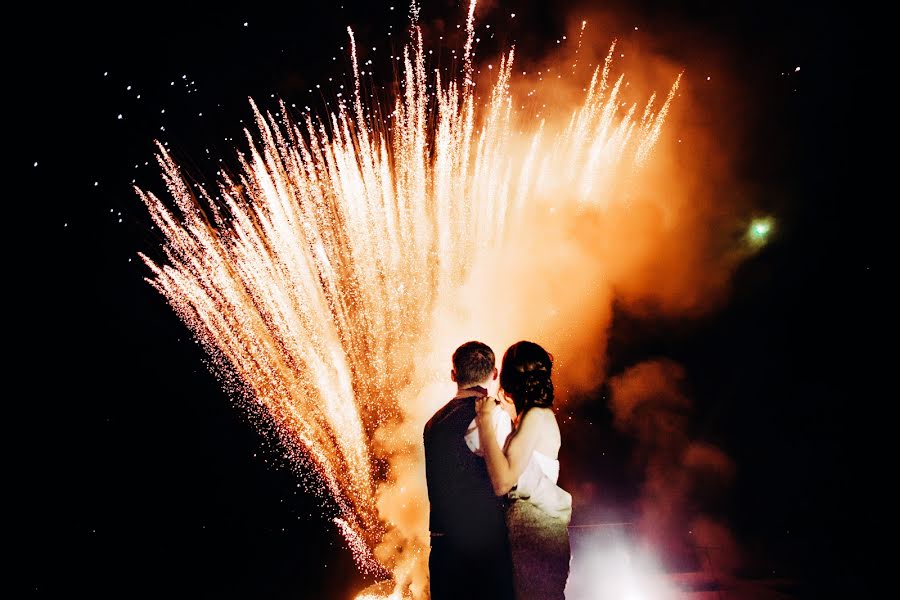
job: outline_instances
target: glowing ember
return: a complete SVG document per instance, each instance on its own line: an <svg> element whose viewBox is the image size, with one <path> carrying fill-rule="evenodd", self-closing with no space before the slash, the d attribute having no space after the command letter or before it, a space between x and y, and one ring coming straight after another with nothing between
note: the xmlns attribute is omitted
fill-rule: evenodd
<svg viewBox="0 0 900 600"><path fill-rule="evenodd" d="M394 577L395 588L357 598L392 598L423 593L427 547L424 488L420 481L421 422L434 405L415 403L436 378L434 361L419 361L428 348L441 349L444 364L450 355L442 341L459 334L435 330L433 315L454 313L472 273L488 257L509 250L511 241L558 208L604 207L624 197L618 187L635 175L651 154L679 83L677 79L661 106L653 96L643 107L625 101L623 78L610 78L614 43L604 63L595 70L579 107L561 124L522 107L510 90L514 52L502 57L489 89L476 84L473 64L474 0L469 8L462 74L445 82L437 72L430 89L421 30L413 22L411 43L403 52L403 81L392 113L380 121L375 110L364 105L353 34L349 36L356 84L353 98L320 121L309 117L301 124L288 123L284 105L277 115L265 114L253 104L259 139L246 134L250 148L236 177L223 175L217 200L200 188L198 199L168 152L160 145L159 163L176 207L174 213L155 195L138 190L164 240L165 265L142 256L153 273L152 283L201 341L226 385L263 410L283 442L306 465L313 465L340 515L335 520L364 572L383 567ZM499 312L485 311L470 323L494 331Z"/></svg>

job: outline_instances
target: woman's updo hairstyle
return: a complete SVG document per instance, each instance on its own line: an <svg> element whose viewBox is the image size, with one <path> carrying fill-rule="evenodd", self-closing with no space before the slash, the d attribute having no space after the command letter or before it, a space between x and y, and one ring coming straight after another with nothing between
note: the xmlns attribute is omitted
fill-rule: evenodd
<svg viewBox="0 0 900 600"><path fill-rule="evenodd" d="M520 341L508 348L503 357L500 376L500 386L512 399L519 414L533 407L547 408L552 406L554 395L553 383L551 378L552 356L539 345L528 341Z"/></svg>

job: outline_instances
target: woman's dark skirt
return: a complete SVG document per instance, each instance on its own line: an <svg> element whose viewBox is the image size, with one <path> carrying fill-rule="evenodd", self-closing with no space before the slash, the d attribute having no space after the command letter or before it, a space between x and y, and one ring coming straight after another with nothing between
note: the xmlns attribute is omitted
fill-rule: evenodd
<svg viewBox="0 0 900 600"><path fill-rule="evenodd" d="M526 500L516 500L511 503L506 514L512 558L516 600L563 600L570 566L570 551L567 520L552 517Z"/></svg>

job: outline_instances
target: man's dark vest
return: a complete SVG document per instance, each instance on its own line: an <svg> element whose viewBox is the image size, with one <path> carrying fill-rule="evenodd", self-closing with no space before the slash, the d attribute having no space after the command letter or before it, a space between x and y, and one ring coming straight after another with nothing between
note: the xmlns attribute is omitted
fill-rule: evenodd
<svg viewBox="0 0 900 600"><path fill-rule="evenodd" d="M484 459L475 455L466 445L464 436L475 415L475 397L453 399L436 413L426 425L424 435L427 486L430 505L430 529L433 535L445 536L476 554L505 543L507 535L504 512L504 500L494 494Z"/></svg>

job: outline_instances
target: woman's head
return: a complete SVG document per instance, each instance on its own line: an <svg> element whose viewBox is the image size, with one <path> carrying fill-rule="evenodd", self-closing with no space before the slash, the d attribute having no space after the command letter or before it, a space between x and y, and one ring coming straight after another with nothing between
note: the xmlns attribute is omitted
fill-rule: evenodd
<svg viewBox="0 0 900 600"><path fill-rule="evenodd" d="M539 345L528 341L520 341L508 348L503 357L500 376L500 385L506 394L511 397L516 407L517 412L521 413L531 407L552 407L554 394L551 376L552 366L552 356Z"/></svg>

